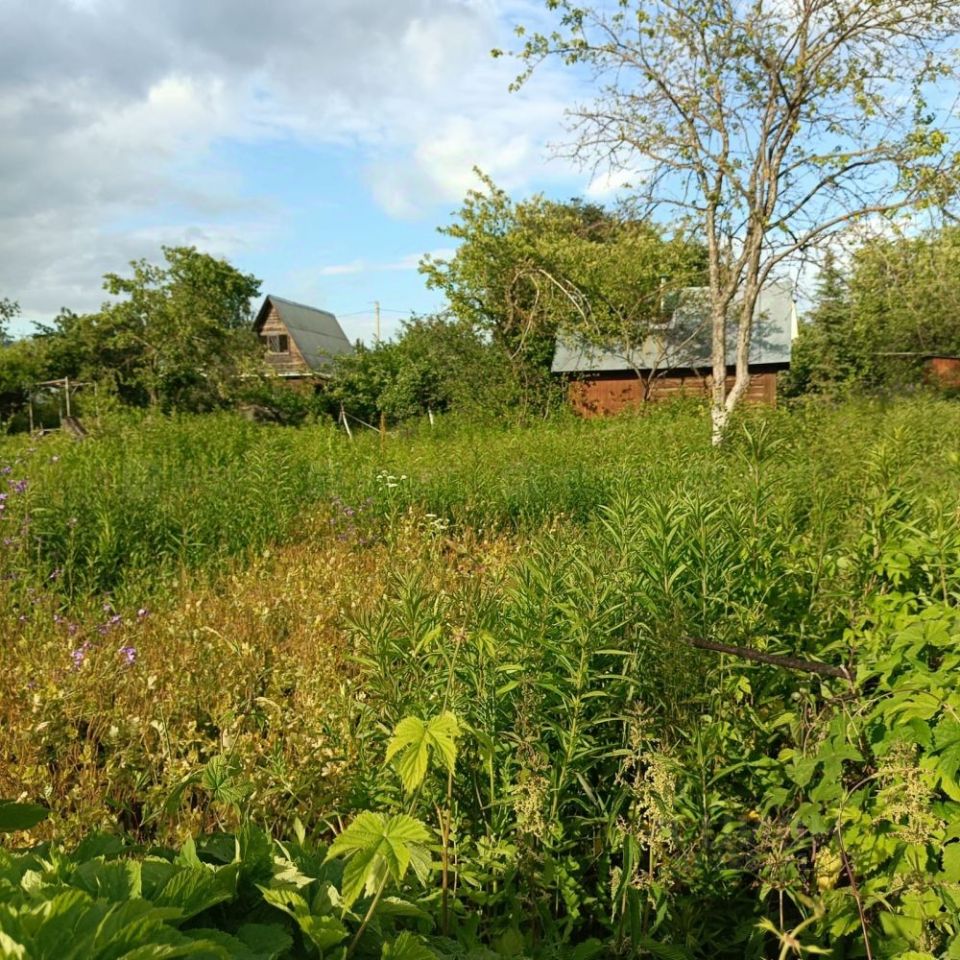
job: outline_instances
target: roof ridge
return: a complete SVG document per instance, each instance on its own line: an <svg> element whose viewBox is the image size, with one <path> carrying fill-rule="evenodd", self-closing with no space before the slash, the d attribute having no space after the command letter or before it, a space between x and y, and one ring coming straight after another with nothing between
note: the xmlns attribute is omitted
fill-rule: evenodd
<svg viewBox="0 0 960 960"><path fill-rule="evenodd" d="M276 301L309 310L319 313L323 313L335 318L337 317L334 313L326 309L313 306L276 295L272 294L266 294L265 298L272 301Z"/></svg>

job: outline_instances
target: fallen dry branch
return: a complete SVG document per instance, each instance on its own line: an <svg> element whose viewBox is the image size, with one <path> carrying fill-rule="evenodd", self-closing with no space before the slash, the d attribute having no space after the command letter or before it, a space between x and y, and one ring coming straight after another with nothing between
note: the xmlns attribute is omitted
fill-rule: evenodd
<svg viewBox="0 0 960 960"><path fill-rule="evenodd" d="M782 668L844 679L853 682L853 676L847 668L787 656L768 654L749 648L715 642L698 638L687 638L687 642L696 648L733 655L741 658Z"/></svg>

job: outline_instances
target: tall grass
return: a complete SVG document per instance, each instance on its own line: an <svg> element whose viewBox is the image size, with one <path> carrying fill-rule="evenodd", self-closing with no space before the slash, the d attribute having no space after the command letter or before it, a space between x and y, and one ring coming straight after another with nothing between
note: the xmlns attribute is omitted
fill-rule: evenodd
<svg viewBox="0 0 960 960"><path fill-rule="evenodd" d="M444 426L389 439L384 446L375 435L360 435L354 442L325 424L300 430L259 427L228 416L120 421L83 444L56 437L28 444L6 440L0 446L0 467L10 485L2 523L5 535L4 572L35 588L55 582L66 598L124 592L144 596L160 591L185 571L213 575L225 560L314 533L309 518L335 504L353 511L373 536L410 508L438 515L456 527L488 531L531 531L558 519L587 523L623 488L651 496L680 489L722 493L740 509L758 511L744 499L748 483L761 472L764 484L752 483L750 497L771 498L803 522L805 536L826 536L852 517L846 507L863 500L864 483L881 489L895 475L900 486L934 495L954 482L956 467L945 460L943 449L956 449L960 420L954 405L918 402L884 410L866 407L769 413L741 428L724 451L709 449L702 414L695 408L679 407L644 418L601 422L560 421L519 430ZM27 480L25 492L15 493L12 483Z"/></svg>
<svg viewBox="0 0 960 960"><path fill-rule="evenodd" d="M249 786L237 809L283 833L298 819L321 836L362 809L406 809L396 778L384 775L385 742L400 719L454 711L464 728L456 778L424 787L421 799L452 825L452 911L463 936L516 956L598 936L609 954L761 958L773 948L757 922L773 916L782 933L807 921L825 868L818 857L852 821L831 789L876 789L857 802L882 818L891 775L870 750L886 728L868 713L876 704L841 682L737 661L691 647L693 637L859 670L875 685L891 673L884 646L901 621L951 651L950 617L960 594L960 406L917 399L887 407L867 404L751 412L736 424L725 447L712 449L701 411L683 405L631 420L550 422L519 431L450 423L389 437L347 438L326 425L297 430L262 428L226 417L118 422L87 442L4 443L0 456L7 487L0 676L0 793L42 799L58 812L54 828L68 836L118 824L145 840L162 839L234 818L203 794L203 770L217 762ZM870 909L895 913L904 887L864 841L863 867L880 897ZM819 940L857 956L849 931L859 929L852 900L840 883L834 920L824 920ZM923 742L934 754L953 735L947 721ZM936 704L957 694L939 677ZM938 818L960 822L939 794ZM936 705L902 725L917 731ZM909 883L932 885L919 865Z"/></svg>

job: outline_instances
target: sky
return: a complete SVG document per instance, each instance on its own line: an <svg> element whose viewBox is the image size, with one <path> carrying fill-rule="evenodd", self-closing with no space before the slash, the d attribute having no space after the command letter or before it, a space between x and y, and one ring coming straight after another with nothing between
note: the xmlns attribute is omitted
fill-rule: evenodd
<svg viewBox="0 0 960 960"><path fill-rule="evenodd" d="M384 337L396 332L403 316L440 307L437 293L426 290L415 266L424 252L444 256L452 247L436 227L449 223L480 168L516 197L538 192L562 198L580 195L610 200L615 183L556 158L552 146L565 139L564 111L582 94L572 73L546 64L518 94L507 90L519 67L515 59L490 57L491 48L515 46L514 26L536 24L544 5L531 0L0 0L4 26L0 49L0 295L19 301L24 316L13 329L19 335L66 307L81 313L103 303L102 274L123 271L131 259L161 260L161 245L191 244L261 278L263 291L334 311L351 339L372 339L374 300L382 304Z"/></svg>

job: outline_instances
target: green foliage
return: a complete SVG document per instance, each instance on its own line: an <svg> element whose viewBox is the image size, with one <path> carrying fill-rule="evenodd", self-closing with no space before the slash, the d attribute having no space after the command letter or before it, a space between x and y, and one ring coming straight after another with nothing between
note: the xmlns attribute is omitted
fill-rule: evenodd
<svg viewBox="0 0 960 960"><path fill-rule="evenodd" d="M50 811L46 808L36 804L15 802L7 800L0 800L0 833L8 833L23 830L28 830L48 817Z"/></svg>
<svg viewBox="0 0 960 960"><path fill-rule="evenodd" d="M443 292L453 316L473 330L488 335L521 388L532 398L544 387L559 330L575 334L595 343L616 343L628 348L643 341L653 324L662 322L666 295L704 278L703 248L680 234L666 240L652 223L618 217L596 205L576 200L561 204L538 196L517 203L485 176L483 190L469 192L455 222L440 231L460 242L450 259L425 258L420 265L428 286Z"/></svg>
<svg viewBox="0 0 960 960"><path fill-rule="evenodd" d="M261 353L252 332L251 300L259 293L260 283L251 275L241 273L225 261L200 252L191 247L163 247L164 266L142 260L130 263L132 275L106 274L103 288L119 300L105 303L98 313L80 316L65 310L42 334L47 365L53 376L94 380L111 387L125 403L183 410L206 410L216 408L231 400L243 374L256 371Z"/></svg>
<svg viewBox="0 0 960 960"><path fill-rule="evenodd" d="M8 344L9 340L9 323L18 316L20 312L20 308L18 303L6 297L0 298L0 346L4 346Z"/></svg>
<svg viewBox="0 0 960 960"><path fill-rule="evenodd" d="M140 836L199 823L267 821L280 844L247 823L229 837L199 837L180 851L133 850L93 836L69 857L53 846L0 855L0 930L28 940L44 904L78 891L70 923L106 922L115 902L146 902L144 927L158 944L268 953L243 925L272 926L292 956L530 958L553 960L623 955L724 959L830 952L839 956L901 957L956 954L960 816L958 461L960 417L952 402L922 398L895 404L802 405L793 410L758 411L738 423L721 450L709 448L700 410L676 406L634 420L545 422L530 430L464 428L449 421L382 442L314 426L301 431L265 430L228 418L148 419L82 443L4 441L12 484L1 522L18 531L25 515L44 549L4 556L8 639L0 672L15 741L4 759L5 793L43 797L55 814L31 832L46 837L73 818L77 786L104 770L127 777L127 804L154 796ZM64 626L45 627L40 618L63 584L48 580L57 524L85 551L69 555L76 601L101 602L92 574L109 555L131 590L147 567L129 545L143 542L158 559L173 530L190 529L196 551L171 558L203 571L248 548L266 553L285 520L302 539L333 540L351 530L339 566L324 580L309 556L302 584L258 564L264 590L243 615L265 626L259 635L221 623L207 594L192 633L171 617L144 668L69 664ZM306 679L287 662L328 644L343 653L326 699L308 699ZM290 621L275 617L272 594L292 594L292 607L328 590L326 619L305 611L307 645L288 650ZM225 635L205 687L189 686L176 657L214 630ZM152 505L169 526L154 528L125 483L97 495L115 476L154 477ZM774 657L773 665L693 648L690 637L730 644ZM851 680L789 668L778 658L847 669ZM187 784L165 808L154 798L164 777ZM295 505L306 501L336 514L311 527ZM122 548L100 553L108 529L123 530ZM91 826L111 820L104 804L82 814ZM313 846L295 815L330 844ZM252 658L252 635L269 648L262 662ZM156 743L156 763L144 764L145 742ZM356 593L340 588L351 567Z"/></svg>
<svg viewBox="0 0 960 960"><path fill-rule="evenodd" d="M868 15L851 17L846 0L782 6L722 3L705 6L702 0L621 0L616 4L546 0L547 22L528 32L520 26L515 54L525 65L515 89L547 60L582 71L593 92L576 106L569 154L632 178L630 204L645 212L671 210L674 217L696 229L706 248L714 380L710 394L714 443L723 441L730 414L749 390L751 333L762 286L791 260L832 239L843 228L906 211L951 208L960 192L960 153L951 139L952 109L937 96L941 85L957 79L957 64L949 52L960 34L957 6L938 0L924 0L905 6L898 0L871 0ZM736 379L729 391L720 372L734 360L726 344L726 314L732 303L737 309Z"/></svg>
<svg viewBox="0 0 960 960"><path fill-rule="evenodd" d="M349 414L374 423L382 411L391 424L426 414L454 411L481 418L506 414L519 400L517 386L511 379L509 361L499 346L486 340L467 324L438 317L426 317L407 322L397 340L378 343L371 348L359 347L356 352L336 358L334 378L325 394L334 407L342 403Z"/></svg>
<svg viewBox="0 0 960 960"><path fill-rule="evenodd" d="M430 759L435 756L449 773L453 773L456 760L456 741L460 734L457 717L448 710L426 722L416 717L406 717L398 723L387 747L386 761L396 758L398 772L405 790L411 792L420 787L426 775Z"/></svg>
<svg viewBox="0 0 960 960"><path fill-rule="evenodd" d="M917 388L923 381L922 361L928 355L960 356L960 330L954 305L960 293L960 228L948 227L915 236L875 239L865 242L854 253L850 267L843 273L830 255L825 259L815 305L794 346L794 360L789 378L794 393L807 390L834 394L856 390Z"/></svg>
<svg viewBox="0 0 960 960"><path fill-rule="evenodd" d="M425 877L430 870L430 858L426 845L431 836L424 824L405 814L398 814L388 818L379 813L363 812L334 840L327 854L327 860L339 857L346 860L343 876L342 895L345 907L349 908L364 891L371 897L389 881L396 883L402 881L410 865L419 877Z"/></svg>
<svg viewBox="0 0 960 960"><path fill-rule="evenodd" d="M217 835L187 842L180 850L128 847L121 842L88 843L71 852L52 845L25 852L0 852L0 953L5 957L55 958L65 956L90 958L187 956L257 960L294 957L343 957L341 945L356 922L338 888L339 877L321 864L323 851L299 841L280 845L249 824L237 836ZM367 950L371 955L410 960L437 956L408 931L395 932L394 917L403 922L402 901L396 901L367 933ZM425 831L396 825L384 831L392 847L403 855ZM394 862L389 860L390 875L399 881Z"/></svg>

